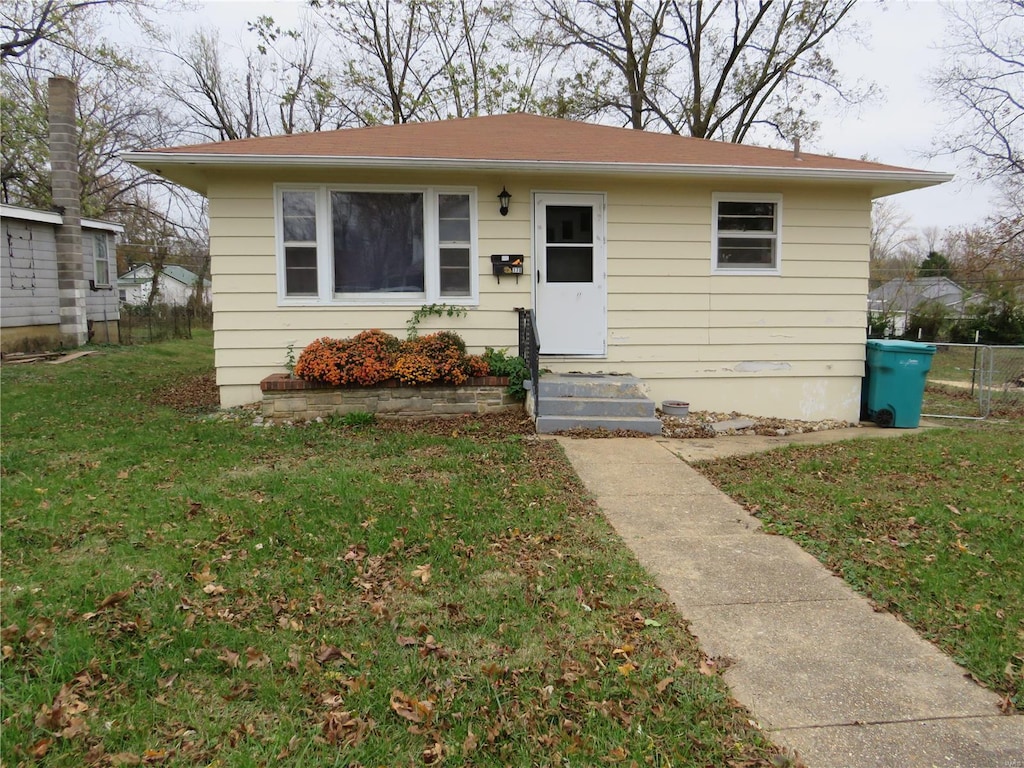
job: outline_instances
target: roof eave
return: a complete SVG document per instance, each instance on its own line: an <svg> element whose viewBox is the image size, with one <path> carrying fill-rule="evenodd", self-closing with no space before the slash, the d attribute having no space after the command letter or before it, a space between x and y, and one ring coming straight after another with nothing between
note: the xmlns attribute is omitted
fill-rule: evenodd
<svg viewBox="0 0 1024 768"><path fill-rule="evenodd" d="M923 171L827 169L816 168L690 164L555 161L398 157L354 157L290 155L207 154L172 152L132 152L121 157L142 168L181 182L198 191L203 191L205 175L200 169L226 166L251 168L288 167L348 168L352 169L465 170L623 176L758 179L855 183L870 186L874 197L936 185L952 180L953 174ZM187 173L164 173L166 167Z"/></svg>

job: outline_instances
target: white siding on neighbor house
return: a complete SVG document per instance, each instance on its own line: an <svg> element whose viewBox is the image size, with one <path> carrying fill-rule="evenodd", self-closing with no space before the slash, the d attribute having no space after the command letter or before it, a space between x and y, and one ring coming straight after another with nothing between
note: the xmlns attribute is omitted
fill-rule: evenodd
<svg viewBox="0 0 1024 768"><path fill-rule="evenodd" d="M55 227L52 223L5 218L2 225L4 252L0 267L0 313L3 327L59 326L60 321L55 234ZM95 322L116 321L119 317L116 290L86 290L87 319ZM116 270L114 255L114 237L106 231L83 228L83 278L86 283L95 279L95 267L92 248L94 235L106 238L111 269ZM108 341L102 332L98 341ZM109 341L117 343L116 334Z"/></svg>
<svg viewBox="0 0 1024 768"><path fill-rule="evenodd" d="M125 293L124 303L131 305L142 305L147 304L152 290L152 283L153 269L148 265L140 265L129 272L134 278L143 282L127 282L124 275L118 288ZM185 284L166 274L162 274L158 282L158 292L156 303L177 306L186 306L192 297L194 291L193 286Z"/></svg>
<svg viewBox="0 0 1024 768"><path fill-rule="evenodd" d="M334 306L278 307L273 182L430 184L477 187L480 302L465 318L424 319L420 329L451 328L462 335L473 352L488 346L516 348L516 306L532 307L532 194L541 190L607 193L608 351L605 358L544 357L543 365L557 371L628 372L646 379L654 399L687 399L693 408L806 418L857 418L864 356L870 204L867 190L809 184L725 183L536 176L306 171L277 174L240 173L209 185L215 348L223 405L230 406L258 399L260 379L283 368L289 344L297 351L318 336L348 336L370 327L402 335L415 306L339 307ZM716 192L782 193L780 274L750 275L711 274L712 194ZM496 279L491 275L490 254L523 254L526 275ZM504 185L513 196L508 217L499 216L496 195Z"/></svg>
<svg viewBox="0 0 1024 768"><path fill-rule="evenodd" d="M43 325L60 325L57 270L54 224L5 218L1 224L4 251L0 266L0 315L3 327L13 327Z"/></svg>
<svg viewBox="0 0 1024 768"><path fill-rule="evenodd" d="M94 322L111 322L119 320L119 300L116 283L117 266L116 262L115 239L111 233L100 230L83 229L84 278L88 286L96 277L96 272L91 239L94 236L105 238L107 242L107 251L109 263L109 279L111 284L104 286L95 286L95 290L89 289L86 294L87 319ZM95 331L91 340L98 343L116 343L120 342L115 331L104 328Z"/></svg>

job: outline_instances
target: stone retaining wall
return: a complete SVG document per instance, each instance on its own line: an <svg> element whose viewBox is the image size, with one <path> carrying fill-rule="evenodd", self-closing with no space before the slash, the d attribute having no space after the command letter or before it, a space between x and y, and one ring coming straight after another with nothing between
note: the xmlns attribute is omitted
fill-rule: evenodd
<svg viewBox="0 0 1024 768"><path fill-rule="evenodd" d="M522 403L507 394L508 379L504 377L480 377L470 379L462 386L404 386L397 382L387 382L371 387L336 387L322 383L293 378L286 374L274 374L261 381L263 417L299 421L354 412L365 412L388 418L416 418L488 413L522 408Z"/></svg>

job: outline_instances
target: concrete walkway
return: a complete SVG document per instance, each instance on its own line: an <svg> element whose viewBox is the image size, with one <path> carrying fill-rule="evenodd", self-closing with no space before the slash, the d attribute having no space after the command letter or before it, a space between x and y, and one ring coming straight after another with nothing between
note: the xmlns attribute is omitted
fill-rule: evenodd
<svg viewBox="0 0 1024 768"><path fill-rule="evenodd" d="M760 523L672 452L686 452L675 439L559 439L574 468L615 529L686 617L705 654L722 662L724 680L776 743L796 751L809 768L916 767L1024 768L1024 716L1001 716L997 696L966 679L964 670L892 615L875 612L870 604L789 539L760 532ZM716 438L721 448L739 438ZM878 430L892 437L901 432Z"/></svg>

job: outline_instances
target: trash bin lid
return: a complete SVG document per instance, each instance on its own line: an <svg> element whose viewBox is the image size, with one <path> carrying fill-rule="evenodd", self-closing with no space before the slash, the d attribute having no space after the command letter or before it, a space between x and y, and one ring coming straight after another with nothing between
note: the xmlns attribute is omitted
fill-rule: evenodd
<svg viewBox="0 0 1024 768"><path fill-rule="evenodd" d="M921 354L935 354L937 349L935 345L925 343L902 340L890 339L883 340L875 339L869 339L867 342L867 348L885 352L901 352Z"/></svg>

